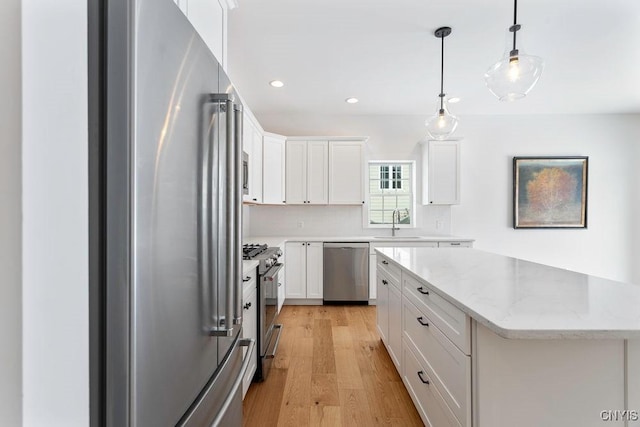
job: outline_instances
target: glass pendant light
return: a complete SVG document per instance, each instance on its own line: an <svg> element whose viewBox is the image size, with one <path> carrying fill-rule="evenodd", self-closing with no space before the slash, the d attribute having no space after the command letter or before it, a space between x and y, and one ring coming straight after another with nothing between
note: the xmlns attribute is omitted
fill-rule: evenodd
<svg viewBox="0 0 640 427"><path fill-rule="evenodd" d="M426 121L425 125L430 138L438 140L443 140L447 138L456 130L458 123L458 118L450 114L444 100L445 96L443 88L444 58L444 38L448 36L452 31L450 27L441 27L436 30L434 34L436 37L441 39L441 72L439 102L436 114Z"/></svg>
<svg viewBox="0 0 640 427"><path fill-rule="evenodd" d="M539 57L525 54L522 50L517 48L516 43L516 38L517 32L521 29L521 25L517 24L517 0L514 0L514 24L508 29L512 36L512 44L508 43L507 49L503 58L488 69L484 76L485 82L488 88L496 97L502 101L512 101L525 97L528 92L536 85L542 73L544 65L544 61Z"/></svg>

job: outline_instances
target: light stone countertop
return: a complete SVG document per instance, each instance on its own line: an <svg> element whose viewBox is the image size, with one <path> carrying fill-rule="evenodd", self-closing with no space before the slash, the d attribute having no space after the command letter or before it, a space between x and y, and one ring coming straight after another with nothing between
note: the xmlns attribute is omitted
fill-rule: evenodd
<svg viewBox="0 0 640 427"><path fill-rule="evenodd" d="M619 282L531 262L472 249L424 248L390 248L376 249L400 266L431 285L437 293L500 336L510 339L573 339L640 338L640 285Z"/></svg>
<svg viewBox="0 0 640 427"><path fill-rule="evenodd" d="M364 242L379 243L400 242L404 243L413 242L473 242L473 239L447 235L439 236L418 236L415 238L404 236L390 237L392 236L297 236L279 236L275 237L271 236L251 236L243 239L243 243L256 243L260 244L265 243L270 246L282 246L287 242Z"/></svg>

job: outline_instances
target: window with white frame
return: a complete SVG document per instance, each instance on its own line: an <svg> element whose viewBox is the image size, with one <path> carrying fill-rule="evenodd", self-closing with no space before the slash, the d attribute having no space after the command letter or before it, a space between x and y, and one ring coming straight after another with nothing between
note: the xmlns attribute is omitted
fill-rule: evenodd
<svg viewBox="0 0 640 427"><path fill-rule="evenodd" d="M414 227L415 198L414 191L414 162L410 161L381 162L372 160L369 164L369 188L368 221L369 227L386 227L392 225L394 214L396 223L401 227Z"/></svg>

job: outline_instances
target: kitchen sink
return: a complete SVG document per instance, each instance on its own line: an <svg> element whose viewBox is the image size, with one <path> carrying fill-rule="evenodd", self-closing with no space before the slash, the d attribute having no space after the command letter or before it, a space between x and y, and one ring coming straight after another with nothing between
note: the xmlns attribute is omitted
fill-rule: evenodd
<svg viewBox="0 0 640 427"><path fill-rule="evenodd" d="M394 240L405 240L420 239L423 237L417 236L375 236L374 239Z"/></svg>

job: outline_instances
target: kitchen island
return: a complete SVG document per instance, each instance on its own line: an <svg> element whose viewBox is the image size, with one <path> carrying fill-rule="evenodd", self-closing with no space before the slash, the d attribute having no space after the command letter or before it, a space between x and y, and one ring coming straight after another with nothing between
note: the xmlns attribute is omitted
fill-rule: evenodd
<svg viewBox="0 0 640 427"><path fill-rule="evenodd" d="M387 296L378 302L378 328L383 341L426 425L489 427L514 426L640 426L640 287L472 249L405 248L378 248L377 278L378 293Z"/></svg>

